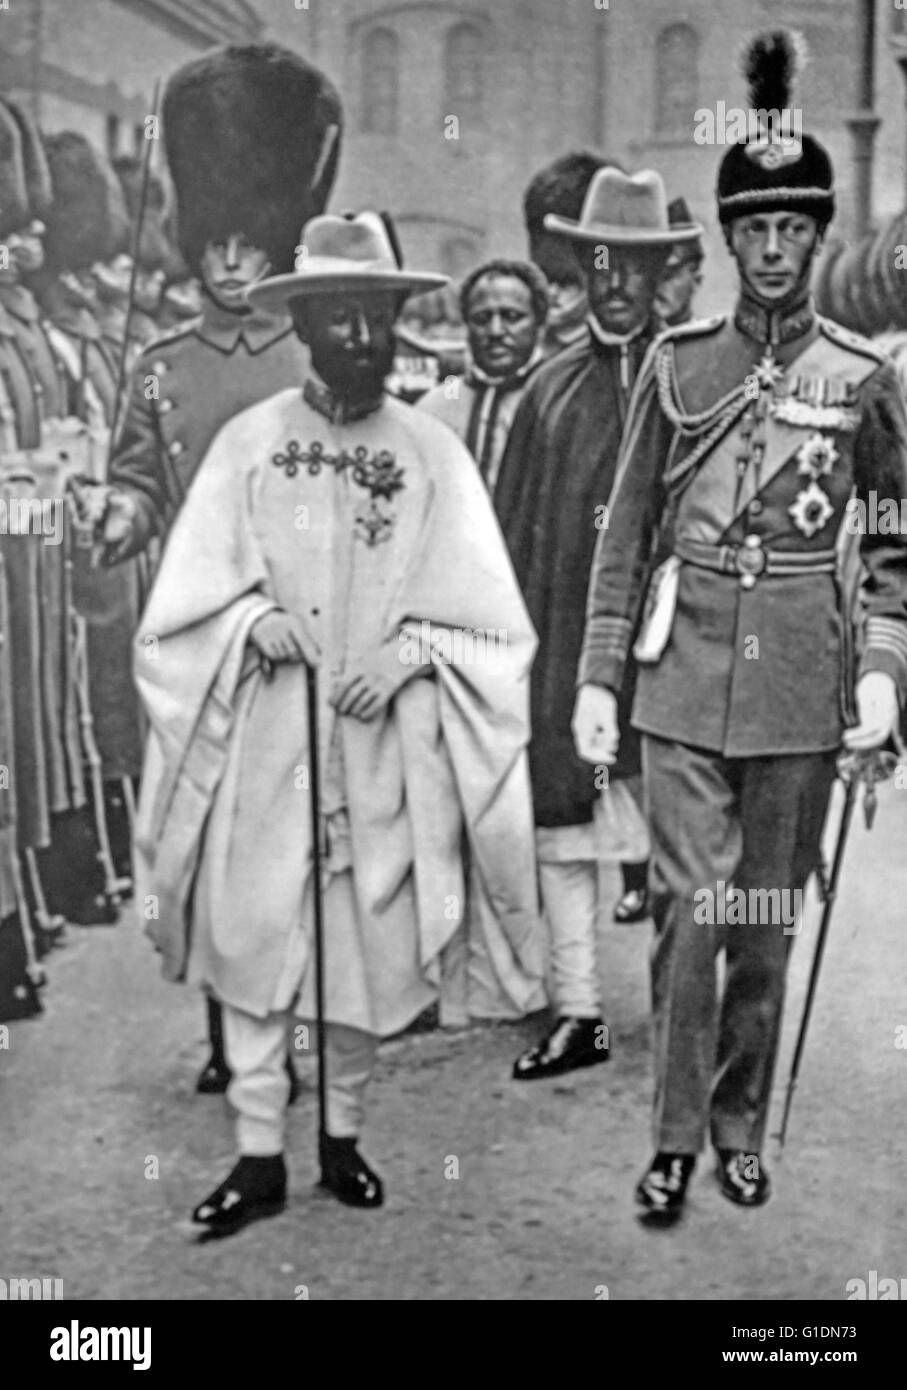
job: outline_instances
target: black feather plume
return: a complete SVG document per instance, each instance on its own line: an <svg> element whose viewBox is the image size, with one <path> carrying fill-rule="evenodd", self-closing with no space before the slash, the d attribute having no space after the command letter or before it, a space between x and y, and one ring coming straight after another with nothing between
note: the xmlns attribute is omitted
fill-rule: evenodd
<svg viewBox="0 0 907 1390"><path fill-rule="evenodd" d="M791 98L797 76L801 72L807 57L806 43L801 34L788 28L759 33L747 43L741 55L740 69L747 83L749 108L757 110L781 110L792 106Z"/></svg>

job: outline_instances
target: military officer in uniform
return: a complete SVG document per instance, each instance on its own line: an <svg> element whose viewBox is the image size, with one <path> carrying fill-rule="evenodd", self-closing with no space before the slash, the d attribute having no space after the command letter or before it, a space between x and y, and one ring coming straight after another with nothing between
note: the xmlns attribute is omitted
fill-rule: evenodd
<svg viewBox="0 0 907 1390"><path fill-rule="evenodd" d="M593 763L612 761L618 745L616 701L648 572L654 567L634 656L640 666L632 722L641 732L653 854L650 884L656 930L652 962L655 1062L654 1157L636 1190L648 1219L673 1220L682 1209L689 1179L707 1129L717 1153L717 1178L724 1197L747 1208L764 1203L771 1189L761 1154L782 1012L786 965L794 933L789 910L819 859L820 839L840 748L868 751L889 737L907 681L907 537L851 533L849 499L907 496L907 421L892 365L872 344L815 315L810 295L810 268L834 209L833 169L825 149L814 138L780 139L767 127L755 139L731 147L721 163L717 191L719 216L741 280L733 313L667 331L653 344L638 378L610 507L610 525L597 542L574 723L579 754ZM793 39L783 31L755 39L747 55L751 106L765 111L789 107L789 91L766 76L793 69ZM730 887L746 919L718 930ZM852 616L860 603L865 613L859 662L854 662ZM715 955L722 944L727 952L723 997L716 996ZM853 609L846 591L860 559L863 577Z"/></svg>
<svg viewBox="0 0 907 1390"><path fill-rule="evenodd" d="M338 95L323 74L296 55L271 43L221 49L185 64L169 79L163 101L164 142L175 194L179 244L185 262L202 283L202 313L148 347L134 367L129 400L105 487L89 503L95 510L105 564L115 565L144 550L153 537L164 537L214 436L233 415L304 378L308 358L287 316L250 308L245 291L265 276L292 267L299 229L324 207L334 179L339 151L341 109ZM231 1078L224 1055L219 1005L209 998L210 1058L198 1080L200 1092L224 1092Z"/></svg>

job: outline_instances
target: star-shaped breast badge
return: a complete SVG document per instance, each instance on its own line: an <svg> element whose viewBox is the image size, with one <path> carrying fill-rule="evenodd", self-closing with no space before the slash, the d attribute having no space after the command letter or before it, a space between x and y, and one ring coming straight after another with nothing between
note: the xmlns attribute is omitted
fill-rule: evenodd
<svg viewBox="0 0 907 1390"><path fill-rule="evenodd" d="M799 493L788 511L797 529L809 539L822 530L834 513L834 509L825 493L813 478L806 488Z"/></svg>
<svg viewBox="0 0 907 1390"><path fill-rule="evenodd" d="M814 480L830 473L839 456L831 439L818 432L814 432L797 450L798 472L807 476Z"/></svg>

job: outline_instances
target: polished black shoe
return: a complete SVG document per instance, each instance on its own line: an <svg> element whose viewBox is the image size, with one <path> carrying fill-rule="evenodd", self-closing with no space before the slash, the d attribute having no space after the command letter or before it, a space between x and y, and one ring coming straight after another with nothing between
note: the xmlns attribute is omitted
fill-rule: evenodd
<svg viewBox="0 0 907 1390"><path fill-rule="evenodd" d="M198 1076L195 1091L201 1094L225 1094L232 1078L232 1074L223 1057L213 1053Z"/></svg>
<svg viewBox="0 0 907 1390"><path fill-rule="evenodd" d="M745 1151L718 1149L716 1174L722 1194L735 1204L746 1207L756 1207L766 1203L771 1193L771 1185L769 1175L763 1167L759 1154Z"/></svg>
<svg viewBox="0 0 907 1390"><path fill-rule="evenodd" d="M600 1017L591 1019L562 1016L544 1039L519 1057L513 1066L513 1078L526 1080L557 1076L570 1071L607 1061L609 1057L609 1032Z"/></svg>
<svg viewBox="0 0 907 1390"><path fill-rule="evenodd" d="M695 1165L695 1155L664 1152L659 1151L635 1189L636 1202L644 1207L650 1219L667 1223L677 1219L681 1214L686 1196L687 1187Z"/></svg>
<svg viewBox="0 0 907 1390"><path fill-rule="evenodd" d="M223 1183L192 1212L192 1222L204 1238L212 1239L231 1235L253 1221L277 1214L286 1207L287 1175L283 1155L265 1157L243 1156Z"/></svg>
<svg viewBox="0 0 907 1390"><path fill-rule="evenodd" d="M328 1190L339 1200L347 1205L370 1208L382 1206L384 1198L382 1181L368 1166L358 1151L356 1138L335 1138L326 1134L321 1136L319 1143L321 1170L320 1186Z"/></svg>
<svg viewBox="0 0 907 1390"><path fill-rule="evenodd" d="M649 915L648 900L646 890L635 888L625 892L615 906L613 913L614 920L623 924L635 923L646 919Z"/></svg>

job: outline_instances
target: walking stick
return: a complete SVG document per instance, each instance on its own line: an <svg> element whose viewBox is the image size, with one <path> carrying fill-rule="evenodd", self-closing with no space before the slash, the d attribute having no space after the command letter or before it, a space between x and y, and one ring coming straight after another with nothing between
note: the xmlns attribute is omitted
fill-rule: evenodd
<svg viewBox="0 0 907 1390"><path fill-rule="evenodd" d="M838 773L845 785L845 797L831 869L827 877L819 872L824 903L802 1016L795 1046L786 1092L781 1126L777 1138L781 1149L784 1145L790 1113L831 919L849 831L861 781L865 781L864 810L868 829L874 817L876 781L890 774L892 767L890 754L875 750L867 754L845 755L839 760Z"/></svg>
<svg viewBox="0 0 907 1390"><path fill-rule="evenodd" d="M318 1080L319 1141L327 1135L327 1097L325 1050L324 999L324 939L320 804L320 776L318 726L318 697L316 668L306 662L309 756L309 776L313 858L315 993L317 1036Z"/></svg>

